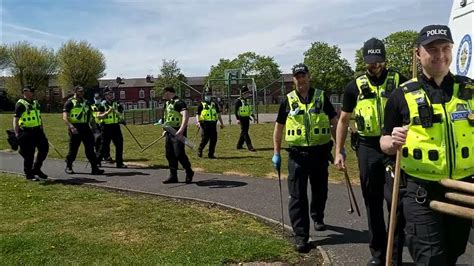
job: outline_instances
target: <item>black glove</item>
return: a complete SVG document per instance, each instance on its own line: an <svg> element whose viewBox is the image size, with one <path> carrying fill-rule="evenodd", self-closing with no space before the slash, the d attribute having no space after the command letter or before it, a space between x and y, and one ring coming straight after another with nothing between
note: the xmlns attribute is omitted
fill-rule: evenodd
<svg viewBox="0 0 474 266"><path fill-rule="evenodd" d="M121 124L126 125L127 124L125 120L121 119L123 120L120 120L119 124Z"/></svg>
<svg viewBox="0 0 474 266"><path fill-rule="evenodd" d="M7 141L11 147L11 149L15 151L18 150L19 142L18 138L16 136L14 131L12 130L6 130L7 136Z"/></svg>

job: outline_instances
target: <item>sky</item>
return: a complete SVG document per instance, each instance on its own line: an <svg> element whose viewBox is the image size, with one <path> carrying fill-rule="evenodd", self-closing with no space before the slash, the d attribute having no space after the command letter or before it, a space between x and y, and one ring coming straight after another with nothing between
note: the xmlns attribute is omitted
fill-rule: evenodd
<svg viewBox="0 0 474 266"><path fill-rule="evenodd" d="M185 76L203 76L208 74L211 65L217 64L220 58L232 59L242 52L253 51L258 54L273 57L283 73L289 73L293 65L303 61L303 53L310 47L312 42L321 41L340 47L343 55L354 67L354 52L362 46L364 41L372 37L383 38L396 31L407 30L419 31L423 26L431 24L448 24L452 4L451 0L317 0L308 1L298 0L288 1L266 0L114 0L0 0L0 41L5 44L27 41L37 46L45 46L57 50L67 40L86 40L101 51L106 57L106 78L131 78L144 77L148 74L157 76L163 59L175 59Z"/></svg>

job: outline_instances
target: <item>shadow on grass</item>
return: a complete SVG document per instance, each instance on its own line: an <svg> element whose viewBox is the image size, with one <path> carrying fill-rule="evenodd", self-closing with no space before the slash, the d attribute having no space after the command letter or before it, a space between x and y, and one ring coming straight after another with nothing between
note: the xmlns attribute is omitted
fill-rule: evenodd
<svg viewBox="0 0 474 266"><path fill-rule="evenodd" d="M196 182L194 183L198 186L213 188L233 188L237 187L246 186L247 184L248 183L237 181L222 180L214 179L210 179L208 180L204 180Z"/></svg>
<svg viewBox="0 0 474 266"><path fill-rule="evenodd" d="M103 183L107 181L103 181L90 178L78 177L77 178L61 179L50 179L46 180L43 182L41 182L41 185L46 185L44 186L51 185L63 184L72 185L81 185L87 183Z"/></svg>
<svg viewBox="0 0 474 266"><path fill-rule="evenodd" d="M216 160L222 160L239 159L256 158L261 158L258 156L220 156L216 158L218 159Z"/></svg>
<svg viewBox="0 0 474 266"><path fill-rule="evenodd" d="M124 161L127 162L140 162L149 161L149 158L128 158Z"/></svg>
<svg viewBox="0 0 474 266"><path fill-rule="evenodd" d="M136 176L140 175L144 176L151 175L148 173L136 171L129 171L127 172L112 172L104 173L105 176Z"/></svg>
<svg viewBox="0 0 474 266"><path fill-rule="evenodd" d="M330 225L327 225L327 229L339 234L331 234L327 235L324 239L313 241L314 244L321 246L327 245L348 244L367 243L369 242L368 235L369 235L367 230L360 231L342 227Z"/></svg>
<svg viewBox="0 0 474 266"><path fill-rule="evenodd" d="M256 152L261 151L269 151L269 150L273 151L275 149L272 147L266 147L264 148L256 147L254 148L258 151Z"/></svg>

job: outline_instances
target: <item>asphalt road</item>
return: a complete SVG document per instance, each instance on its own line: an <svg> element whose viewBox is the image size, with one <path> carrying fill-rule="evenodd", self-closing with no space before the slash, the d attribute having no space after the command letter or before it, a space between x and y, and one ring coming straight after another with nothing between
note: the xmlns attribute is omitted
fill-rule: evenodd
<svg viewBox="0 0 474 266"><path fill-rule="evenodd" d="M84 183L107 187L133 190L177 197L194 198L223 204L279 221L281 220L280 202L278 181L269 179L204 173L196 173L193 184L182 183L165 185L161 183L168 175L167 169L144 169L136 168L120 169L104 167L105 175L99 176L91 176L85 162L76 162L73 167L77 174L69 175L64 173L65 162L61 160L47 159L42 170L52 178L69 182ZM365 265L370 256L365 211L362 197L358 185L354 187L362 216L358 217L355 213L351 215L347 213L349 203L345 185L330 184L325 221L330 229L324 232L316 232L311 228L311 238L326 251L334 265ZM22 158L16 153L0 152L0 170L22 173ZM470 244L465 254L458 261L463 264L474 265L474 247ZM288 202L286 180L282 182L285 224L289 225L287 206ZM405 247L404 261L408 263L412 261ZM180 171L180 180L184 182L184 172ZM219 159L211 162L219 164Z"/></svg>

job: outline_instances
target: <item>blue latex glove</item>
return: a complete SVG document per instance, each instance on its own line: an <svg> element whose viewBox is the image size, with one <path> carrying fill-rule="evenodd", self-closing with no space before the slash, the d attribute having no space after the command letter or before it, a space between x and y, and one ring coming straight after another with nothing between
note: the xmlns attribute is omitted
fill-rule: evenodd
<svg viewBox="0 0 474 266"><path fill-rule="evenodd" d="M343 156L344 160L345 161L347 157L346 151L345 148L342 148L341 153L339 153Z"/></svg>
<svg viewBox="0 0 474 266"><path fill-rule="evenodd" d="M280 154L274 154L272 158L272 163L274 168L278 170L279 168L280 170L281 164L281 158Z"/></svg>

